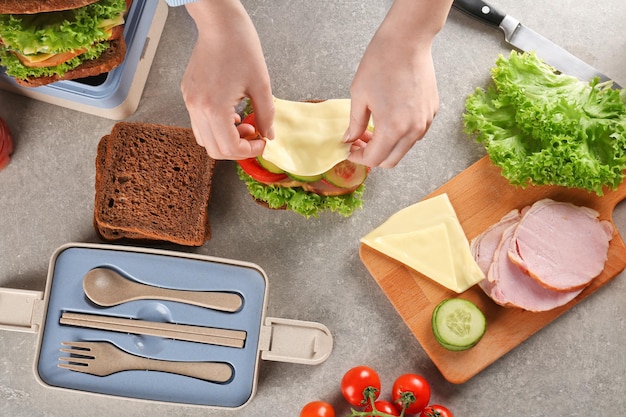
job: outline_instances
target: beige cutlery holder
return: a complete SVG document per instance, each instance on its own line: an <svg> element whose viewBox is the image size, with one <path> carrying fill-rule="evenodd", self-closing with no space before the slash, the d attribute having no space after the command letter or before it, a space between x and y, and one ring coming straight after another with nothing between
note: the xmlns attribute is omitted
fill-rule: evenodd
<svg viewBox="0 0 626 417"><path fill-rule="evenodd" d="M4 288L0 289L0 329L34 333L38 336L34 366L36 380L47 387L141 400L233 409L245 406L255 395L259 360L267 360L314 365L324 362L332 352L333 338L327 327L318 323L265 316L268 281L261 267L251 263L178 252L114 245L70 243L57 249L50 260L46 287L44 292ZM58 367L59 350L63 341L107 341L132 354L161 360L180 361L219 361L229 363L233 369L233 377L225 383L213 383L175 374L146 371L126 371L103 377L80 373ZM192 291L226 291L238 293L243 299L243 306L236 312L224 312L173 301L138 300L111 307L96 306L83 293L82 280L87 271L97 267L113 268L130 279L150 285ZM104 315L157 322L185 324L246 331L246 339L243 348L230 347L65 325L59 323L61 315L67 312Z"/></svg>

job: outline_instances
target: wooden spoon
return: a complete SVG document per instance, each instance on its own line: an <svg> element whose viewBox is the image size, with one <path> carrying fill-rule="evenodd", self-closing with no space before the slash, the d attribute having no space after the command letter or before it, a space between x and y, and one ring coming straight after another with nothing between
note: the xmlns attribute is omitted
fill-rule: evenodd
<svg viewBox="0 0 626 417"><path fill-rule="evenodd" d="M212 291L194 291L167 289L143 284L129 280L112 269L99 267L91 270L86 274L83 280L84 292L91 301L101 306L115 306L130 301L146 299L153 299L180 302L221 311L234 312L242 306L242 299L240 295L235 293Z"/></svg>

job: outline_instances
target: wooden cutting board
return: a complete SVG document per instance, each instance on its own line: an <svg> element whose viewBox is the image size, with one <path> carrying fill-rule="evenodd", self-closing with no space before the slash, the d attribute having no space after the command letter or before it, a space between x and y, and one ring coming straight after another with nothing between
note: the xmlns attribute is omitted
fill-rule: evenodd
<svg viewBox="0 0 626 417"><path fill-rule="evenodd" d="M367 268L444 377L451 383L464 383L538 331L611 280L626 267L626 246L616 229L610 243L608 257L604 270L579 296L566 305L550 311L535 313L516 308L506 308L499 306L486 296L477 285L459 295L438 284L412 269L361 243L360 257ZM610 191L601 197L585 191L552 186L532 187L525 188L511 186L486 156L425 198L447 193L468 239L472 239L514 208L521 208L543 198L550 198L592 208L600 212L600 218L611 221L614 208L626 195L626 182L615 191ZM460 352L452 352L441 347L434 339L431 328L431 315L435 306L444 299L458 296L471 300L484 312L487 320L487 329L483 338L474 348Z"/></svg>

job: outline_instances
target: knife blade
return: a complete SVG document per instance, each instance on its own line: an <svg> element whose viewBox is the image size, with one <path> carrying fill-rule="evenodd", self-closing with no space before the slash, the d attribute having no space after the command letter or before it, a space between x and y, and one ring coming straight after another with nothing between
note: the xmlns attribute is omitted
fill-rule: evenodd
<svg viewBox="0 0 626 417"><path fill-rule="evenodd" d="M453 4L455 8L488 25L499 28L504 32L505 41L515 48L525 52L534 51L539 58L562 73L574 76L584 81L589 81L598 76L601 82L612 80L611 78L601 72L543 36L530 29L513 17L500 11L482 0L454 0ZM620 85L613 81L613 89L621 89Z"/></svg>

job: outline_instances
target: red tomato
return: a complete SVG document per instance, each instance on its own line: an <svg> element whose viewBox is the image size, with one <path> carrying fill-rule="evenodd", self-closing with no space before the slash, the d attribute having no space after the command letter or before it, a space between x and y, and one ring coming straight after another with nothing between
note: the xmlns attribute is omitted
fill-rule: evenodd
<svg viewBox="0 0 626 417"><path fill-rule="evenodd" d="M348 403L354 406L364 405L368 402L370 397L377 399L380 392L381 385L379 376L374 370L366 366L357 366L347 371L344 375L341 382L341 392Z"/></svg>
<svg viewBox="0 0 626 417"><path fill-rule="evenodd" d="M430 399L431 391L429 383L421 376L414 374L404 374L395 379L392 389L392 398L395 405L401 410L403 406L406 407L405 414L419 414L428 404Z"/></svg>
<svg viewBox="0 0 626 417"><path fill-rule="evenodd" d="M0 169L4 168L10 161L10 157L13 152L13 141L8 127L4 120L0 118Z"/></svg>
<svg viewBox="0 0 626 417"><path fill-rule="evenodd" d="M393 403L383 400L375 401L374 406L377 411L385 413L394 416L400 416L400 411L397 410ZM372 411L372 407L370 403L365 407L364 411ZM373 417L372 415L368 415L365 417Z"/></svg>
<svg viewBox="0 0 626 417"><path fill-rule="evenodd" d="M244 118L242 121L242 123L249 124L256 127L255 122L255 117L254 113L251 113L244 117Z"/></svg>
<svg viewBox="0 0 626 417"><path fill-rule="evenodd" d="M454 417L451 411L442 405L434 404L435 405L430 405L425 408L421 415L421 416L426 417Z"/></svg>
<svg viewBox="0 0 626 417"><path fill-rule="evenodd" d="M335 417L335 413L334 409L331 404L323 401L314 401L305 405L302 409L300 413L300 417Z"/></svg>
<svg viewBox="0 0 626 417"><path fill-rule="evenodd" d="M256 129L254 112L244 118L240 125L240 126L246 124L251 126L251 128L247 127L245 129L239 128L238 129L240 132L240 136L245 139L251 140L252 139L257 139L260 137L259 133Z"/></svg>
<svg viewBox="0 0 626 417"><path fill-rule="evenodd" d="M279 174L271 173L261 166L256 158L250 158L246 159L237 161L243 170L245 172L254 179L262 183L268 184L278 182L283 180L287 178L287 174Z"/></svg>

